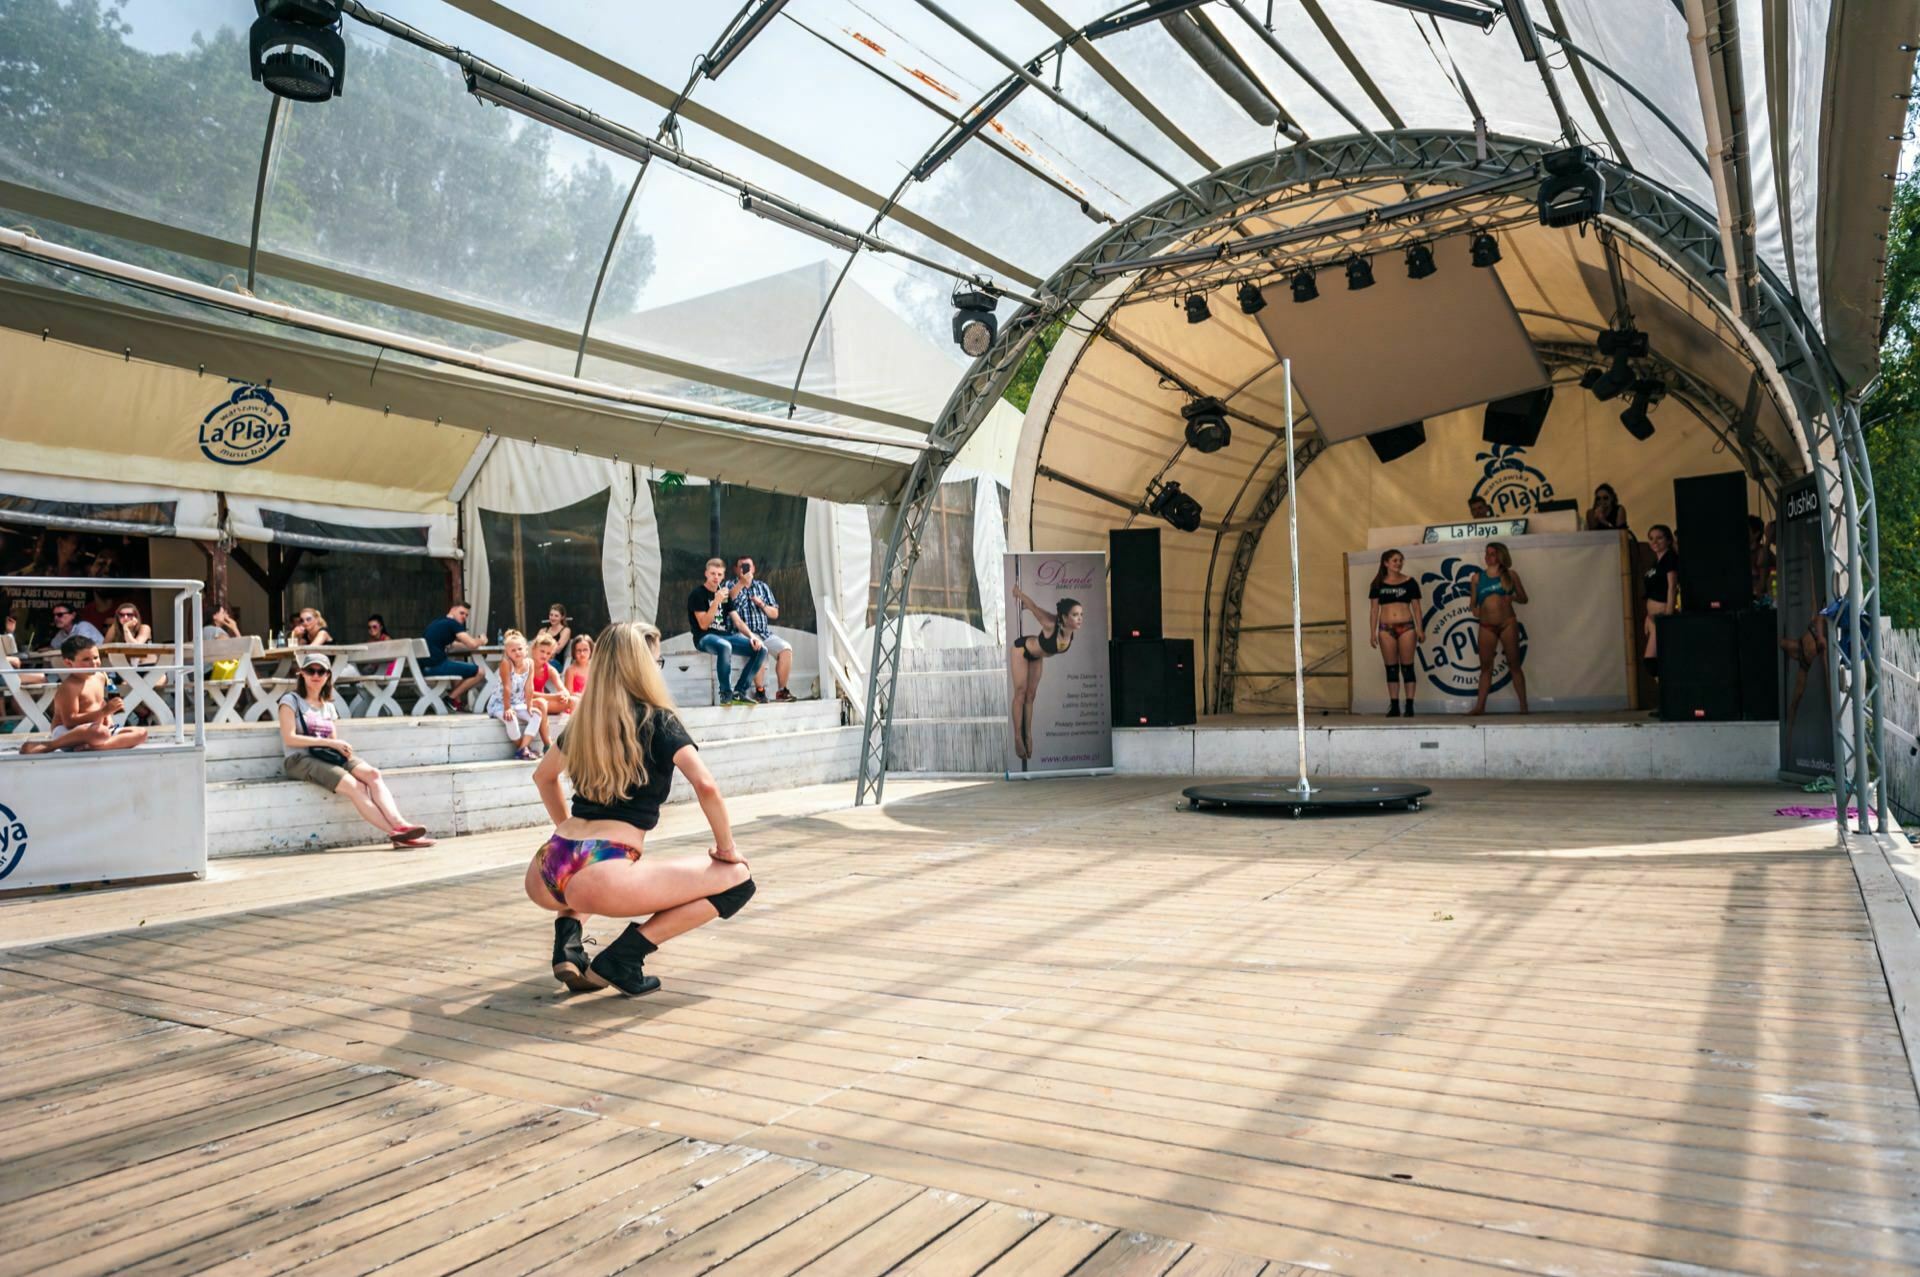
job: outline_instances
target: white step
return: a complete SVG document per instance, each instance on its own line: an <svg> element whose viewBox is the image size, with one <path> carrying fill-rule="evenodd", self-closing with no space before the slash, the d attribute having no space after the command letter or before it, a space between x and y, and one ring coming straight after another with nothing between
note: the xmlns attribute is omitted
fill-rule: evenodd
<svg viewBox="0 0 1920 1277"><path fill-rule="evenodd" d="M211 857L311 850L369 842L373 833L346 800L280 774L276 757L273 778L215 782L208 785L208 838ZM377 759L403 813L440 836L529 827L530 852L548 818L530 779L534 764L512 760L391 766ZM701 754L725 793L742 794L853 779L858 769L860 730L835 726L727 739L708 737ZM682 778L677 777L669 802L687 802L693 796Z"/></svg>

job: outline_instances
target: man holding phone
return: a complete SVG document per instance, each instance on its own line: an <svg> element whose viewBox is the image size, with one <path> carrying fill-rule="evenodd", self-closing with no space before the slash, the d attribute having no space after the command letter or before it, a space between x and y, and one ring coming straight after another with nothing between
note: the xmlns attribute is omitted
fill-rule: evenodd
<svg viewBox="0 0 1920 1277"><path fill-rule="evenodd" d="M713 655L716 665L716 696L719 703L724 705L753 704L748 693L766 654L764 645L750 635L737 630L734 623L735 605L731 589L724 581L726 566L722 559L712 558L706 564L703 583L692 590L687 601L689 625L697 649ZM731 676L731 657L735 652L747 658L736 685Z"/></svg>
<svg viewBox="0 0 1920 1277"><path fill-rule="evenodd" d="M64 751L86 752L127 749L142 744L147 738L147 729L135 726L115 727L115 718L125 711L115 676L94 673L63 678L53 700L53 727L49 740L28 742L20 751L24 754ZM60 648L64 667L100 671L101 657L96 641L78 633L67 638Z"/></svg>
<svg viewBox="0 0 1920 1277"><path fill-rule="evenodd" d="M784 638L772 632L771 621L779 618L780 610L771 586L764 580L756 578L756 564L752 558L744 556L736 561L736 578L732 585L735 627L742 633L757 641L774 660L778 691L775 700L788 703L796 699L788 689L792 660L792 647ZM754 696L761 703L767 703L765 668L763 664L756 672Z"/></svg>

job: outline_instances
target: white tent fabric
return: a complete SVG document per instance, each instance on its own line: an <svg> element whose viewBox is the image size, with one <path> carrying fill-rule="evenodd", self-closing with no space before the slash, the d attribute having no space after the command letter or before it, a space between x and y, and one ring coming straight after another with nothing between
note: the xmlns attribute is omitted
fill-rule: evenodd
<svg viewBox="0 0 1920 1277"><path fill-rule="evenodd" d="M0 521L58 528L147 535L211 541L219 537L217 497L214 493L96 478L71 478L14 471L0 471Z"/></svg>
<svg viewBox="0 0 1920 1277"><path fill-rule="evenodd" d="M237 539L364 553L410 554L445 559L461 557L456 519L452 513L430 514L374 510L291 500L228 496L228 532Z"/></svg>

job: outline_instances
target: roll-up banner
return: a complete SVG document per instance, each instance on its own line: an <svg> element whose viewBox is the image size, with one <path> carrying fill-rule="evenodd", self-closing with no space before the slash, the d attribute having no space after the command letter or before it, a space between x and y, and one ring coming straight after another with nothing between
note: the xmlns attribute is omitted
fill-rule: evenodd
<svg viewBox="0 0 1920 1277"><path fill-rule="evenodd" d="M1833 625L1823 612L1828 600L1823 523L1815 480L1811 474L1781 488L1777 557L1782 686L1780 724L1780 771L1793 777L1833 775L1833 721L1827 664Z"/></svg>
<svg viewBox="0 0 1920 1277"><path fill-rule="evenodd" d="M1106 588L1106 555L1098 552L1006 553L1004 562L1010 714L1006 742L1006 767L1009 777L1104 771L1113 767L1108 654L1110 628Z"/></svg>

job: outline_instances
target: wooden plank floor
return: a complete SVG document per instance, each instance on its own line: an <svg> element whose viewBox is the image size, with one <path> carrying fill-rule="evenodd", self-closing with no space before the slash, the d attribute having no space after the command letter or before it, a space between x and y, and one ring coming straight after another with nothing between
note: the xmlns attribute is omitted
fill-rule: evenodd
<svg viewBox="0 0 1920 1277"><path fill-rule="evenodd" d="M0 1272L489 1272L1176 1274L1883 1274L1920 1267L1920 1108L1853 873L1828 824L1775 818L1791 790L1446 782L1423 813L1300 823L1175 812L1170 782L1116 779L924 787L884 808L762 816L745 842L762 889L745 914L672 944L651 964L667 988L646 1000L564 995L545 973L546 921L522 898L517 867L328 898L327 857L309 858L310 895L220 916L181 899L179 921L0 952Z"/></svg>

